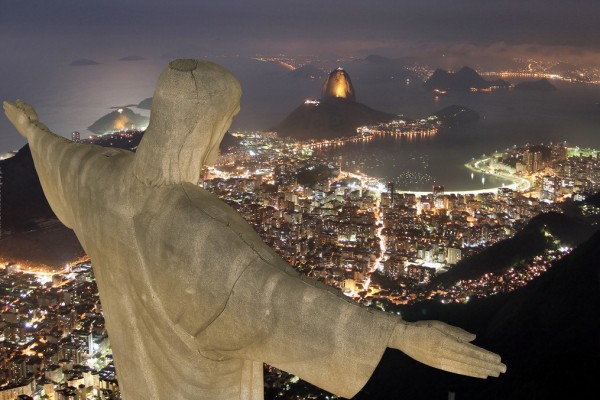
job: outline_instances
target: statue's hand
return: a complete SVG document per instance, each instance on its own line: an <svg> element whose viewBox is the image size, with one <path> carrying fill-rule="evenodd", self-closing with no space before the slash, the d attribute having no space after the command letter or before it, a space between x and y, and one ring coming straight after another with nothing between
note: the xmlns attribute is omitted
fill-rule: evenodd
<svg viewBox="0 0 600 400"><path fill-rule="evenodd" d="M7 101L3 101L3 105L4 111L7 117L15 127L20 134L26 138L31 131L31 128L37 127L46 128L38 121L38 116L32 106L18 99L14 105Z"/></svg>
<svg viewBox="0 0 600 400"><path fill-rule="evenodd" d="M430 366L450 372L479 378L496 377L501 373L506 372L506 366L501 361L500 356L469 343L475 339L475 335L458 328L439 321L420 321L415 323L401 323L396 326L390 341L390 347L398 349L418 361Z"/></svg>

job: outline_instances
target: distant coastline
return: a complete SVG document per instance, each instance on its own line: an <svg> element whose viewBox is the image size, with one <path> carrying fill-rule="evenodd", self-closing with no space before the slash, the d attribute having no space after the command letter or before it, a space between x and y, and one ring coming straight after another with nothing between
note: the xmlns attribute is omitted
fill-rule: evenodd
<svg viewBox="0 0 600 400"><path fill-rule="evenodd" d="M468 195L473 195L487 193L496 193L501 189L509 189L520 192L526 192L534 185L531 181L522 177L507 173L502 173L487 168L484 164L490 160L490 157L483 157L485 158L475 159L463 165L471 171L497 177L501 179L513 182L512 184L488 188L472 190L448 190L444 191L445 194ZM431 194L432 191L397 190L396 190L395 193L404 194L413 194L419 196ZM371 180L377 180L383 188L384 186L384 180L360 173L352 173L352 175L362 176L364 179Z"/></svg>
<svg viewBox="0 0 600 400"><path fill-rule="evenodd" d="M466 168L474 172L482 173L514 182L511 185L499 187L487 190L489 192L491 191L496 192L502 188L507 188L521 192L529 190L533 183L522 177L507 173L502 173L486 168L482 165L491 159L489 157L473 160L465 164ZM477 193L486 192L486 190L477 190Z"/></svg>

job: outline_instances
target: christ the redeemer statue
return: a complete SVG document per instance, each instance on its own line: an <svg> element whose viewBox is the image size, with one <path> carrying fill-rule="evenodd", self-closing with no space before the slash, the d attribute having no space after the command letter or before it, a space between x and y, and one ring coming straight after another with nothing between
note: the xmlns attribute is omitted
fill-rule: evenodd
<svg viewBox="0 0 600 400"><path fill-rule="evenodd" d="M27 138L45 195L58 218L74 231L92 262L124 400L168 399L253 400L263 399L263 362L281 369L346 399L355 395L368 380L387 347L400 350L418 361L450 372L482 378L499 375L507 369L498 356L470 343L475 335L438 321L406 322L399 317L364 308L334 290L301 275L279 257L236 212L212 194L196 186L202 166L215 162L221 140L238 110L241 91L237 78L220 66L206 61L173 60L160 76L154 95L150 124L136 153L72 142L49 131L39 120L32 107L21 101L4 103L5 113L20 133Z"/></svg>

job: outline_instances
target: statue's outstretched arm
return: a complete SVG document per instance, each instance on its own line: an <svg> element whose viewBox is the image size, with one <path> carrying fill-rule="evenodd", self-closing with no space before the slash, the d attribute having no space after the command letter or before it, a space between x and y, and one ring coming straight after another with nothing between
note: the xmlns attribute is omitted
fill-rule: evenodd
<svg viewBox="0 0 600 400"><path fill-rule="evenodd" d="M50 131L44 124L39 121L38 116L33 107L21 100L17 100L14 105L7 101L3 102L4 112L20 134L26 138L29 144L34 164L46 197L52 209L63 224L70 228L74 229L76 224L79 200L77 196L80 181L82 177L81 169L84 163L106 162L108 157L101 157L111 151L115 153L116 149L104 149L98 146L92 146L75 143Z"/></svg>
<svg viewBox="0 0 600 400"><path fill-rule="evenodd" d="M291 274L285 271L286 263L279 259L271 262L258 261L249 266L236 283L223 314L241 332L264 331L264 337L244 349L241 355L250 359L264 362L297 375L313 384L340 396L351 397L361 389L370 377L387 347L400 350L416 360L436 368L455 373L481 378L498 375L506 370L499 356L470 343L475 336L459 328L437 321L407 322L395 315L363 307L343 296L338 290L327 287L303 276Z"/></svg>
<svg viewBox="0 0 600 400"><path fill-rule="evenodd" d="M46 197L52 209L64 225L70 228L74 227L74 220L73 211L69 205L77 202L69 202L67 198L75 195L75 175L77 168L73 168L73 162L77 160L73 153L75 144L63 137L55 134L39 121L38 116L33 107L21 100L17 100L14 105L4 100L3 105L5 114L20 134L26 138L29 144L35 167Z"/></svg>
<svg viewBox="0 0 600 400"><path fill-rule="evenodd" d="M18 100L13 104L7 101L3 102L4 111L7 117L15 127L20 134L26 138L29 139L44 132L51 133L47 127L39 121L38 116L32 106L21 100Z"/></svg>
<svg viewBox="0 0 600 400"><path fill-rule="evenodd" d="M163 281L174 275L197 276L198 289L179 290L191 284L186 281L178 285L167 285L159 296L170 315L178 315L177 324L194 338L194 346L206 357L213 359L239 358L266 363L296 375L313 384L337 395L351 398L367 383L387 347L395 348L428 365L455 373L477 377L497 376L506 369L498 356L471 344L474 336L462 330L437 321L408 323L396 315L360 306L337 290L298 273L268 246L242 217L215 197L188 183L180 195L152 196L137 219L138 245L150 251L145 254L149 267L156 260L164 258L156 250L164 248L151 239L160 237L171 226L177 227L177 247L169 246L169 253L180 261L163 263L173 266L172 271L161 265L147 269ZM206 298L216 284L224 287L227 294L221 300ZM208 316L205 304L222 304ZM196 300L190 301L189 293L195 293ZM181 312L182 304L188 311Z"/></svg>

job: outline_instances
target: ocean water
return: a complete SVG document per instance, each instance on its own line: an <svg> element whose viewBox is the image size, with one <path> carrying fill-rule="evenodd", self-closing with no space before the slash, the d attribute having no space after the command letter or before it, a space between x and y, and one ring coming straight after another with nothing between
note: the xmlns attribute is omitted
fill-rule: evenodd
<svg viewBox="0 0 600 400"><path fill-rule="evenodd" d="M445 185L446 190L468 190L502 186L503 181L493 177L472 174L463 165L475 157L511 146L554 141L566 141L568 145L600 148L600 86L553 82L559 89L553 92L498 91L489 93L457 93L436 98L418 83L379 81L364 81L353 79L358 101L380 110L416 118L426 116L448 105L457 104L468 107L480 113L481 119L474 123L440 131L436 136L421 138L381 139L362 144L353 144L332 151L342 154L344 160L372 175L397 182L397 187L406 190L430 190L433 184ZM34 105L43 121L56 133L69 137L72 131L80 131L83 139L91 133L86 128L114 107L135 104L152 95L157 78L169 60L162 58L150 58L140 61L124 62L117 59L100 59L98 65L74 67L60 61L48 61L43 63L19 62L19 68L6 64L0 65L0 86L2 98L10 100L21 98ZM321 82L292 78L279 65L238 58L214 59L228 68L241 80L243 92L241 112L234 120L232 129L243 130L270 129L307 98L319 97ZM0 153L20 148L25 142L5 118L0 118ZM137 112L149 116L148 111L133 108Z"/></svg>
<svg viewBox="0 0 600 400"><path fill-rule="evenodd" d="M474 190L497 187L511 183L489 175L473 173L464 166L468 161L512 146L565 140L568 146L600 148L600 86L559 83L555 92L522 92L513 90L482 93L451 94L438 99L419 88L413 88L410 96L398 97L397 110L408 110L405 114L412 116L425 116L448 105L457 104L466 106L479 112L481 116L479 121L456 127L441 129L436 135L423 137L381 138L364 143L357 143L330 150L330 154L342 155L343 165L360 171L396 183L396 188L403 190L430 191L433 185L443 185L447 191Z"/></svg>
<svg viewBox="0 0 600 400"><path fill-rule="evenodd" d="M86 129L98 119L111 111L113 107L137 104L144 99L152 96L160 72L167 66L170 58L149 58L138 61L120 61L116 58L96 59L100 64L85 66L71 66L63 60L23 60L0 63L0 95L3 100L23 99L34 106L43 122L54 132L70 138L73 131L80 131L82 139L92 134ZM231 128L239 130L267 130L279 123L284 117L307 98L320 96L320 81L291 78L287 70L275 63L268 63L240 57L224 57L211 59L231 70L242 83L241 111L234 120ZM0 116L0 154L20 148L25 142L4 116ZM148 117L149 111L132 108L136 112Z"/></svg>
<svg viewBox="0 0 600 400"><path fill-rule="evenodd" d="M83 139L91 133L86 128L102 116L110 112L112 107L138 103L145 98L151 96L161 68L159 62L128 62L107 60L98 65L82 66L72 66L59 62L50 61L43 65L24 63L17 68L5 69L0 68L0 83L2 99L12 101L19 99L25 100L34 106L40 118L53 132L70 138L73 131L80 131ZM0 153L17 149L25 144L25 139L21 138L3 115L0 119ZM139 113L148 116L148 111L133 109Z"/></svg>

